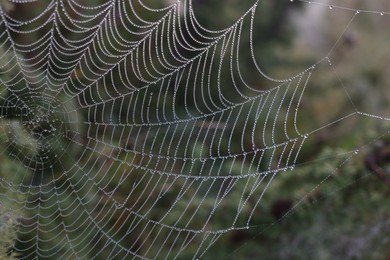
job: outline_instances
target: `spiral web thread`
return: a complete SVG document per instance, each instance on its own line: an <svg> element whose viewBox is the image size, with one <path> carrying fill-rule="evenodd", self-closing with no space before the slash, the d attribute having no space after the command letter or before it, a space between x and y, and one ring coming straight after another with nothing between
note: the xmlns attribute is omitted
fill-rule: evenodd
<svg viewBox="0 0 390 260"><path fill-rule="evenodd" d="M351 100L352 112L310 131L303 131L299 124L300 105L313 73L320 66L335 71L330 56L325 57L297 75L284 79L273 79L262 71L253 46L254 20L262 2L256 1L230 28L214 31L205 28L198 22L190 1L180 1L156 9L141 1L70 1L55 0L46 2L45 8L23 20L18 20L4 10L0 10L1 70L1 108L2 132L7 138L3 152L22 165L11 177L0 179L1 190L22 194L21 198L0 193L1 200L12 202L11 212L24 212L19 219L15 249L24 258L143 258L201 257L225 233L250 228L252 216L273 179L293 171L305 142L314 132L350 117L366 117L387 122L389 118L360 111ZM266 88L260 88L248 82L239 69L242 48L250 52L252 72L268 84ZM387 12L358 10L320 4L324 8L345 10L354 20L360 13L387 16ZM33 5L35 1L12 1L20 5ZM235 215L224 214L227 207L233 208ZM238 203L232 206L233 196L239 196ZM344 98L351 99L346 90ZM350 25L345 23L345 33Z"/></svg>

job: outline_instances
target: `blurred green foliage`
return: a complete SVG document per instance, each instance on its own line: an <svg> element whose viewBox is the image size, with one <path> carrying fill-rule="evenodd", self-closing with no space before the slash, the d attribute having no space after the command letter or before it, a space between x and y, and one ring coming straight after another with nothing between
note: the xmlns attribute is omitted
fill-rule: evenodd
<svg viewBox="0 0 390 260"><path fill-rule="evenodd" d="M22 178L24 174L28 174L21 163L9 157L4 149L0 154L0 175L1 179L0 192L0 259L12 259L17 258L17 253L12 251L13 246L15 241L19 218L24 215L24 210L16 206L15 202L19 202L25 200L27 195L22 194L15 190L9 188L9 184L3 181L12 179L17 182ZM7 147L7 135L2 131L0 134L0 147ZM2 130L8 129L7 125L3 123L0 123L0 127Z"/></svg>

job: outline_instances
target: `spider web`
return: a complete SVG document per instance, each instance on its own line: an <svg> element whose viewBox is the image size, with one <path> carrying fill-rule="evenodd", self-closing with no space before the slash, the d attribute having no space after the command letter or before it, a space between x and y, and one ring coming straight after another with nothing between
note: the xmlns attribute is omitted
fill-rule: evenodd
<svg viewBox="0 0 390 260"><path fill-rule="evenodd" d="M206 29L198 20L191 1L179 1L168 4L137 1L47 1L43 8L37 8L36 1L15 1L15 8L30 8L31 12L22 19L8 11L4 2L0 11L1 69L1 107L2 131L6 139L3 153L22 165L9 177L1 177L1 200L12 203L11 213L26 212L19 217L15 249L22 258L146 258L200 258L223 234L251 228L251 221L270 183L281 174L292 174L307 139L316 132L352 117L389 121L388 117L358 110L346 88L343 97L350 100L350 109L344 115L311 129L302 127L302 99L311 83L311 77L321 68L337 74L331 55L340 38L335 42L329 53L295 75L281 79L272 78L263 71L254 47L255 18L262 1L256 1L232 25L220 30ZM344 11L351 19L342 26L344 35L353 21L361 14L388 16L387 12L362 10L316 2L298 1L307 4L316 4L324 9ZM247 75L241 70L244 53L249 57L253 75ZM6 191L11 191L22 196L11 196ZM344 88L340 78L339 87ZM227 209L235 214L226 214Z"/></svg>

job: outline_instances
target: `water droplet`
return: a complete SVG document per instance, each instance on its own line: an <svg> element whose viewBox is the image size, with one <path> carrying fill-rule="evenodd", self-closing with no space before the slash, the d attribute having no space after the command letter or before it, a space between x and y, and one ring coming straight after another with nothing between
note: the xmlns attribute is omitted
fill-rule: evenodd
<svg viewBox="0 0 390 260"><path fill-rule="evenodd" d="M329 8L331 11L333 9L333 5L330 5Z"/></svg>
<svg viewBox="0 0 390 260"><path fill-rule="evenodd" d="M358 10L357 9L356 14L359 14L360 12L360 10Z"/></svg>
<svg viewBox="0 0 390 260"><path fill-rule="evenodd" d="M385 14L382 12L379 14L382 16Z"/></svg>

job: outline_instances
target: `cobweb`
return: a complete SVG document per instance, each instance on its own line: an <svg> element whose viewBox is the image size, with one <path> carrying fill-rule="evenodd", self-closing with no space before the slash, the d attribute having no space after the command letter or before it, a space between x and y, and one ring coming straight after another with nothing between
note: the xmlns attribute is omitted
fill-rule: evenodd
<svg viewBox="0 0 390 260"><path fill-rule="evenodd" d="M116 259L137 258L199 258L207 256L207 251L222 235L253 227L252 219L272 181L282 174L293 174L306 141L316 132L353 117L389 121L386 115L372 113L359 108L338 76L337 88L343 89L343 98L349 101L349 110L342 115L309 129L303 126L302 109L302 101L308 88L316 88L311 83L312 74L324 69L337 75L332 55L341 38L360 15L389 16L384 10L355 9L345 6L332 6L329 1L285 1L292 5L315 5L330 12L340 11L348 20L340 26L340 38L336 39L325 54L293 76L274 78L262 70L261 58L255 48L257 14L262 7L262 1L255 1L230 26L217 30L207 28L198 20L191 1L154 2L135 0L92 1L62 0L45 1L38 6L37 1L15 1L1 1L0 19L1 63L1 131L6 138L3 153L22 166L13 171L11 176L1 177L1 201L12 205L8 212L18 215L17 237L14 249L21 258L55 258L64 259L85 258ZM242 71L243 65L251 67L251 76ZM354 156L357 151L351 151L349 158ZM23 9L23 15L16 13Z"/></svg>

